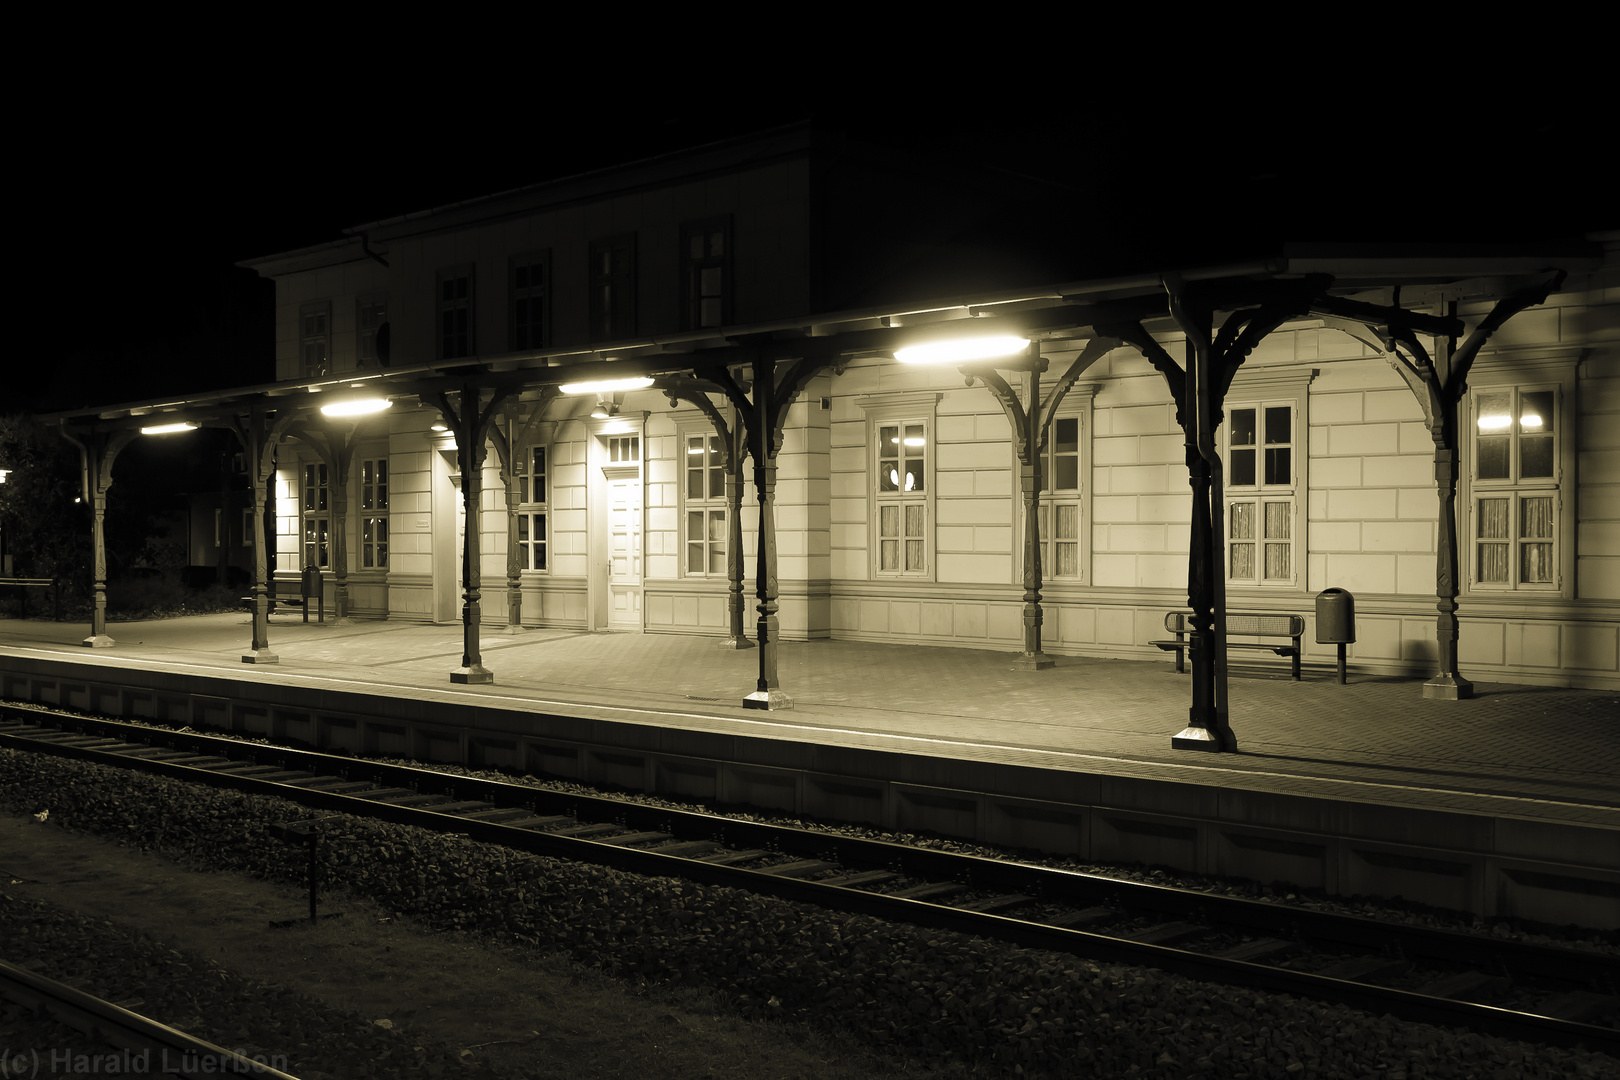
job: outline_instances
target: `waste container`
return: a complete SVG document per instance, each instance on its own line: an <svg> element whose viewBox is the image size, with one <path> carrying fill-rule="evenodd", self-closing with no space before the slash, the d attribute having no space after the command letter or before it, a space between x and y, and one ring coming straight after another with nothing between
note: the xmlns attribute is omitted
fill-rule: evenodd
<svg viewBox="0 0 1620 1080"><path fill-rule="evenodd" d="M303 605L303 621L307 623L310 604L312 599L318 604L318 617L320 622L324 622L324 592L321 572L318 566L310 565L305 567L301 574L300 589Z"/></svg>
<svg viewBox="0 0 1620 1080"><path fill-rule="evenodd" d="M1342 588L1328 588L1316 597L1316 642L1337 644L1337 662L1338 682L1342 685L1346 683L1346 644L1355 642L1354 596Z"/></svg>
<svg viewBox="0 0 1620 1080"><path fill-rule="evenodd" d="M1321 643L1355 643L1354 606L1353 595L1341 588L1328 588L1316 597L1316 642Z"/></svg>

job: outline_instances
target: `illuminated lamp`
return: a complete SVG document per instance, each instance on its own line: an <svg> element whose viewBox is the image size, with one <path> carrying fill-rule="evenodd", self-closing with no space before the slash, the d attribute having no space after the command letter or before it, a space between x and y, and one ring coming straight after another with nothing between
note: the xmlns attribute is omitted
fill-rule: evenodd
<svg viewBox="0 0 1620 1080"><path fill-rule="evenodd" d="M567 395L600 394L642 389L652 385L653 381L652 377L636 377L561 384L559 388L560 393Z"/></svg>
<svg viewBox="0 0 1620 1080"><path fill-rule="evenodd" d="M1030 344L1029 339L1009 334L961 337L909 345L895 350L894 357L897 362L908 364L929 364L964 363L1013 356L1023 353Z"/></svg>
<svg viewBox="0 0 1620 1080"><path fill-rule="evenodd" d="M151 435L166 434L197 429L197 425L187 422L178 422L167 424L142 427L139 432L144 435Z"/></svg>
<svg viewBox="0 0 1620 1080"><path fill-rule="evenodd" d="M331 417L351 417L375 414L391 407L391 401L383 398L352 398L333 402L319 407L322 414Z"/></svg>

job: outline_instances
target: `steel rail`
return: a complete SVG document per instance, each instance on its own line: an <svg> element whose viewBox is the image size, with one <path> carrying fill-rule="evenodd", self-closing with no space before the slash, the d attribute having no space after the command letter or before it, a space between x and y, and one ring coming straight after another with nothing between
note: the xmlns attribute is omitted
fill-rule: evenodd
<svg viewBox="0 0 1620 1080"><path fill-rule="evenodd" d="M1280 992L1538 1043L1583 1047L1620 1055L1620 1030L1503 1008L1340 979L933 903L675 856L586 838L559 835L343 794L213 771L204 766L142 758L0 732L0 743L237 790L283 797L314 809L463 834L472 839L548 856L587 861L641 874L683 878L930 928L948 930L1106 961L1149 966L1209 982ZM980 875L988 884L1021 886L1067 902L1113 899L1127 907L1202 916L1216 922L1298 934L1311 939L1367 945L1369 935L1402 951L1477 964L1486 956L1505 965L1510 957L1522 973L1611 987L1618 976L1613 958L1320 912L891 843L838 836L606 798L576 795L422 769L105 720L19 709L13 716L52 719L76 730L204 751L218 757L267 758L281 766L395 786L547 812L571 813L583 806L628 828L683 822L684 830L728 844L823 855L838 863L905 866L908 873L945 881Z"/></svg>
<svg viewBox="0 0 1620 1080"><path fill-rule="evenodd" d="M0 996L47 1015L123 1053L126 1059L165 1076L196 1078L236 1075L274 1080L299 1080L295 1076L227 1048L222 1047L12 963L0 960ZM19 1076L39 1073L38 1049L10 1048L12 1067ZM22 1059L24 1066L13 1064Z"/></svg>

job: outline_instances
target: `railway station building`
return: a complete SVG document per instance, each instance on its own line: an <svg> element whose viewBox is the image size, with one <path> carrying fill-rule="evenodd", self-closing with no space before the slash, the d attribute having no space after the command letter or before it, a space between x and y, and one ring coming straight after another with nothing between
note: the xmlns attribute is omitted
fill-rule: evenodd
<svg viewBox="0 0 1620 1080"><path fill-rule="evenodd" d="M1167 612L1205 612L1225 650L1220 611L1303 616L1306 664L1333 663L1336 643L1317 643L1317 598L1330 589L1353 596L1353 671L1429 677L1432 696L1468 697L1468 679L1620 689L1620 233L1549 247L1294 246L1260 259L1167 266L1134 276L1087 276L1083 223L1032 182L960 171L944 176L792 128L354 227L329 243L244 262L277 286L275 384L58 417L86 451L91 483L136 429L173 421L234 425L267 493L262 573L286 596L316 567L328 610L342 617L468 624L463 681L483 681L477 636L545 628L712 635L718 647L822 638L1004 650L1035 679L1053 655L1164 661ZM789 703L762 654L759 704ZM955 347L942 363L909 363L908 346ZM257 619L248 659L274 659ZM999 353L977 351L987 336L1012 339ZM1254 649L1243 662L1288 663Z"/></svg>

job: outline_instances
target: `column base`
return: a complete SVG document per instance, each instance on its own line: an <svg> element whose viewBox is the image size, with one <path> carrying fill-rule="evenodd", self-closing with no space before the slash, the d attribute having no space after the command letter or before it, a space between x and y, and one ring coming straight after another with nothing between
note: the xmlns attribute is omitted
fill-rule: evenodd
<svg viewBox="0 0 1620 1080"><path fill-rule="evenodd" d="M783 692L777 689L763 691L757 691L746 696L743 700L742 704L745 709L753 709L774 711L779 710L787 710L793 707L791 699Z"/></svg>
<svg viewBox="0 0 1620 1080"><path fill-rule="evenodd" d="M86 647L93 648L108 648L112 647L116 644L115 639L104 633L90 636L83 640L81 644Z"/></svg>
<svg viewBox="0 0 1620 1080"><path fill-rule="evenodd" d="M1223 748L1217 734L1207 728L1190 725L1172 737L1172 749L1199 750L1219 753Z"/></svg>
<svg viewBox="0 0 1620 1080"><path fill-rule="evenodd" d="M528 629L520 625L508 623L499 632L505 636L518 636L524 633Z"/></svg>
<svg viewBox="0 0 1620 1080"><path fill-rule="evenodd" d="M456 669L450 673L450 682L460 684L492 684L494 680L493 673L480 664L475 664L470 666Z"/></svg>
<svg viewBox="0 0 1620 1080"><path fill-rule="evenodd" d="M1435 676L1424 684L1422 696L1426 699L1451 700L1470 699L1473 695L1473 684L1461 676L1442 673Z"/></svg>
<svg viewBox="0 0 1620 1080"><path fill-rule="evenodd" d="M733 650L738 651L750 649L757 647L755 642L746 636L726 637L718 643L717 647L724 650Z"/></svg>
<svg viewBox="0 0 1620 1080"><path fill-rule="evenodd" d="M243 653L241 662L248 663L266 664L279 662L279 656L267 648Z"/></svg>
<svg viewBox="0 0 1620 1080"><path fill-rule="evenodd" d="M1052 668L1056 666L1055 660L1042 652L1024 653L1014 658L1011 667L1015 670L1043 670Z"/></svg>

